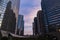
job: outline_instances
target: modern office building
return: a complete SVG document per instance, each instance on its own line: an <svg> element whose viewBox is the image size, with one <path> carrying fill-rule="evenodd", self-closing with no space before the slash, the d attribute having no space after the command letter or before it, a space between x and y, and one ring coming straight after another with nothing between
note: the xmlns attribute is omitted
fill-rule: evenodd
<svg viewBox="0 0 60 40"><path fill-rule="evenodd" d="M2 19L1 29L5 31L12 32L10 33L15 33L16 21L16 19L15 14L11 8L11 2L9 1L7 5L6 10L4 14L3 21Z"/></svg>
<svg viewBox="0 0 60 40"><path fill-rule="evenodd" d="M42 9L44 13L44 14L46 17L48 24L49 25L58 25L56 26L60 25L60 0L55 1L57 0L49 0L51 1L47 0L42 0ZM54 26L54 28L55 28L55 27Z"/></svg>
<svg viewBox="0 0 60 40"><path fill-rule="evenodd" d="M33 35L38 35L38 30L37 21L37 17L34 18L33 27Z"/></svg>
<svg viewBox="0 0 60 40"><path fill-rule="evenodd" d="M18 13L19 13L19 4L20 4L20 0L0 0L0 28L1 30L7 31L8 29L10 29L9 31L11 32L12 30L14 30L14 33L16 33L17 30L17 26L16 25L18 20L17 18L18 17ZM12 18L12 24L11 25L15 25L14 29L11 30L9 26L10 24L8 25L9 21L7 19L10 18L10 22ZM15 21L16 23L14 24L13 21L15 19ZM14 16L15 18L13 18ZM5 18L6 17L6 19ZM10 17L9 16L10 16ZM11 17L11 18L10 17ZM7 22L8 22L8 23ZM5 25L6 24L6 25ZM11 26L12 27L12 26Z"/></svg>
<svg viewBox="0 0 60 40"><path fill-rule="evenodd" d="M18 15L18 24L17 24L19 32L19 35L23 36L24 34L24 19L23 15Z"/></svg>
<svg viewBox="0 0 60 40"><path fill-rule="evenodd" d="M43 15L42 10L39 10L37 13L37 21L38 33L40 35L44 35L46 32L45 24L44 23L44 19Z"/></svg>
<svg viewBox="0 0 60 40"><path fill-rule="evenodd" d="M41 5L42 3L42 8L44 15L44 16L46 20L45 23L46 21L47 27L48 25L49 32L53 32L54 35L54 32L57 32L58 35L60 32L60 0L42 0ZM60 35L59 34L59 36L60 36ZM60 40L60 39L59 38L59 40Z"/></svg>

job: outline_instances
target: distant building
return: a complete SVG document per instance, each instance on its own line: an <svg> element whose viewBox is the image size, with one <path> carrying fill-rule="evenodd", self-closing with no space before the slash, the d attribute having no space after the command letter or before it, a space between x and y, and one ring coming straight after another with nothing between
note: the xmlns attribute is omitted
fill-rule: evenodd
<svg viewBox="0 0 60 40"><path fill-rule="evenodd" d="M33 35L35 35L35 29L36 31L35 26L34 22L33 21Z"/></svg>
<svg viewBox="0 0 60 40"><path fill-rule="evenodd" d="M17 24L19 32L19 35L24 35L24 20L23 15L18 15L18 24Z"/></svg>
<svg viewBox="0 0 60 40"><path fill-rule="evenodd" d="M44 35L46 32L46 30L44 22L44 18L42 10L39 10L37 14L37 21L38 33L40 35Z"/></svg>
<svg viewBox="0 0 60 40"><path fill-rule="evenodd" d="M38 31L37 22L37 17L34 18L33 27L33 35L38 35Z"/></svg>

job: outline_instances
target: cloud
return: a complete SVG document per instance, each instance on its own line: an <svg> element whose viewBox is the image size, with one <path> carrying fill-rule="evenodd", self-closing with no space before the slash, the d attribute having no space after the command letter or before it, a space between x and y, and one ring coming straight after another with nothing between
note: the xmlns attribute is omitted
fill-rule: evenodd
<svg viewBox="0 0 60 40"><path fill-rule="evenodd" d="M26 26L28 24L32 24L34 17L36 17L37 11L40 10L40 7L35 7L30 10L31 12L27 15L25 15L24 19L26 23Z"/></svg>
<svg viewBox="0 0 60 40"><path fill-rule="evenodd" d="M41 0L21 0L21 6L20 6L20 14L23 14L24 15L24 21L25 21L24 27L25 26L25 29L24 29L25 31L24 32L26 35L27 33L30 34L31 33L32 34L32 22L33 22L34 17L36 17L36 15L38 10L41 10ZM26 30L26 29L28 29ZM29 30L27 31L27 30Z"/></svg>
<svg viewBox="0 0 60 40"><path fill-rule="evenodd" d="M32 30L30 30L32 29L32 23L35 16L36 18L37 11L41 9L37 7L33 8L32 8L30 13L27 15L25 15L25 20L24 18L25 22L25 27L31 28L31 29L28 30L28 31L26 30L24 30L28 32L29 31L30 31L31 35L32 34ZM27 28L25 28L25 29L26 29ZM25 32L25 33L26 33L26 32Z"/></svg>
<svg viewBox="0 0 60 40"><path fill-rule="evenodd" d="M33 33L31 25L30 27L26 26L24 30L24 34L27 35L27 34L32 35Z"/></svg>

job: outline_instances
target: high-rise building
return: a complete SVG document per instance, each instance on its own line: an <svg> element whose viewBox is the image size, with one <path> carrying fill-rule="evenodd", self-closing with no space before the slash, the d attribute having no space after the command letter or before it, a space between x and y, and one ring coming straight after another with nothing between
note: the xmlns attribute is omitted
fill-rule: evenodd
<svg viewBox="0 0 60 40"><path fill-rule="evenodd" d="M52 28L52 25L55 29L55 26L53 25L59 26L60 24L60 12L59 14L60 10L60 0L55 1L57 0L49 0L51 1L47 0L42 0L42 9L44 13L44 14L46 17L48 25L50 25Z"/></svg>
<svg viewBox="0 0 60 40"><path fill-rule="evenodd" d="M42 0L41 4L42 2L42 9L44 14L45 20L46 23L48 27L46 27L50 30L48 31L54 34L55 31L56 33L59 32L58 35L60 32L60 0ZM59 34L59 36L60 36L60 35ZM59 38L59 40L60 40L60 39Z"/></svg>
<svg viewBox="0 0 60 40"><path fill-rule="evenodd" d="M34 18L33 27L33 35L38 35L38 30L37 21L37 17Z"/></svg>
<svg viewBox="0 0 60 40"><path fill-rule="evenodd" d="M20 36L24 35L24 20L23 15L18 15L18 24L17 24L19 32L19 35L22 35Z"/></svg>
<svg viewBox="0 0 60 40"><path fill-rule="evenodd" d="M35 35L35 29L34 24L35 26L34 22L32 23L33 27L33 35Z"/></svg>
<svg viewBox="0 0 60 40"><path fill-rule="evenodd" d="M5 31L8 31L12 33L15 33L16 21L16 19L15 14L11 8L11 1L9 1L7 5L6 10L4 14L3 21L2 19L1 29Z"/></svg>
<svg viewBox="0 0 60 40"><path fill-rule="evenodd" d="M46 32L46 28L45 27L43 14L42 10L39 10L37 14L37 21L38 33L40 35L44 35Z"/></svg>
<svg viewBox="0 0 60 40"><path fill-rule="evenodd" d="M18 20L17 18L18 18L18 13L19 13L19 4L20 4L20 0L0 0L0 29L5 31L6 30L7 31L7 29L9 29L10 27L8 26L9 21L7 19L10 18L10 21L11 21L12 18L12 24L11 25L15 25L15 26L13 30L15 31L14 33L16 33L17 30L17 26L16 25ZM16 20L15 21L16 23L15 24L13 23L14 18L13 17L15 17ZM6 22L3 22L4 19ZM10 29L11 31L10 32L13 31ZM6 24L5 26L4 24ZM10 16L10 17L7 17ZM5 17L6 17L6 20ZM5 23L3 24L3 23ZM11 18L10 17L11 17ZM8 22L8 23L7 22ZM10 24L9 24L10 25ZM12 26L11 26L12 27Z"/></svg>

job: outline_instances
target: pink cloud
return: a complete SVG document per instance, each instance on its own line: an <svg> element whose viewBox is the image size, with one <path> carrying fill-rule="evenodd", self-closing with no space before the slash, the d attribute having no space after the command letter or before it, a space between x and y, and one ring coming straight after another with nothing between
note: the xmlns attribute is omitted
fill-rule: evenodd
<svg viewBox="0 0 60 40"><path fill-rule="evenodd" d="M21 8L22 13L24 16L25 25L24 23L25 28L24 31L25 29L24 34L32 34L33 30L32 32L32 23L35 16L36 18L37 11L40 10L41 10L41 0L23 0L23 1L22 5L25 5L25 7L23 6L23 9L21 6L22 10ZM32 6L33 5L32 7L26 7L27 2L28 3L30 4L30 2ZM26 13L26 11L27 11L27 12ZM22 1L22 0L21 0L21 1Z"/></svg>
<svg viewBox="0 0 60 40"><path fill-rule="evenodd" d="M24 20L25 20L25 27L28 27L29 30L27 31L27 30L25 30L25 35L27 33L29 34L29 31L30 31L30 33L32 34L32 22L33 22L34 17L36 17L37 11L40 10L40 7L34 7L34 8L32 8L30 13L28 15L26 15ZM29 29L30 27L31 29ZM31 27L30 26L31 26Z"/></svg>
<svg viewBox="0 0 60 40"><path fill-rule="evenodd" d="M28 23L32 24L34 17L36 17L37 11L40 10L40 7L36 7L32 8L30 13L27 15L25 15L25 19L24 19L26 23L27 25L27 23L30 24Z"/></svg>
<svg viewBox="0 0 60 40"><path fill-rule="evenodd" d="M26 34L32 35L33 33L32 29L27 27L25 30L27 31L24 31L24 35L28 35Z"/></svg>

